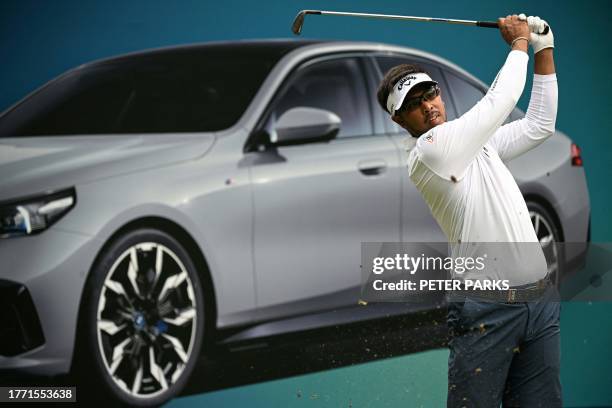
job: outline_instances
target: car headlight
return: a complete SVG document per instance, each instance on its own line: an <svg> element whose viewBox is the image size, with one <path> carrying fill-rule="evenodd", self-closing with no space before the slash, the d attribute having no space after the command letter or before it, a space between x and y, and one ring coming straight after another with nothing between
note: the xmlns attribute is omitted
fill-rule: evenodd
<svg viewBox="0 0 612 408"><path fill-rule="evenodd" d="M27 199L17 200L5 203L0 203L0 238L8 238L12 237L37 234L45 230L69 211L76 204L76 193L74 188L64 190L50 194Z"/></svg>

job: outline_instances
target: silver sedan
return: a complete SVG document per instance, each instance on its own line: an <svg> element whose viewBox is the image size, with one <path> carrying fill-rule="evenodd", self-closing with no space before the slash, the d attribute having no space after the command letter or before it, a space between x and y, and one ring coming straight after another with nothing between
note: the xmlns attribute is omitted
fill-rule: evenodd
<svg viewBox="0 0 612 408"><path fill-rule="evenodd" d="M99 394L137 405L160 404L177 394L186 382L199 353L215 343L227 343L393 315L391 306L359 308L361 242L440 242L446 240L409 178L405 166L411 138L387 118L376 102L375 91L386 69L403 62L419 63L441 84L450 120L466 111L483 96L487 86L461 68L439 57L415 49L372 43L269 40L204 44L155 50L94 62L68 71L0 115L0 326L0 371L5 374L30 373L52 375L74 371ZM559 130L549 141L508 164L526 199L540 241L588 241L590 208L587 187L578 147ZM581 254L565 252L561 261L572 264ZM523 116L517 108L507 120ZM432 306L420 303L409 310Z"/></svg>

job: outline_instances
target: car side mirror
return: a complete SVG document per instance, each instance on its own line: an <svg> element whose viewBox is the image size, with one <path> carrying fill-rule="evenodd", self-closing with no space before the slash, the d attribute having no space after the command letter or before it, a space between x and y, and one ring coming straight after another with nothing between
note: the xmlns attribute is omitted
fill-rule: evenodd
<svg viewBox="0 0 612 408"><path fill-rule="evenodd" d="M271 142L276 145L283 145L307 142L312 141L321 141L334 139L339 131L341 126L341 120L335 113L326 110L308 107L295 107L282 114L274 127L275 133L271 138Z"/></svg>

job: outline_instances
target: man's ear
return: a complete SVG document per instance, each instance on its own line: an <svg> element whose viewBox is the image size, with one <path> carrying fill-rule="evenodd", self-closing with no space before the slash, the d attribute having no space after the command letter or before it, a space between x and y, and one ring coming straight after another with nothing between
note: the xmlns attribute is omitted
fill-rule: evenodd
<svg viewBox="0 0 612 408"><path fill-rule="evenodd" d="M402 127L404 127L404 122L403 118L399 115L395 114L391 116L391 119L396 123Z"/></svg>
<svg viewBox="0 0 612 408"><path fill-rule="evenodd" d="M415 138L414 133L407 125L404 119L399 115L396 114L391 117L392 120L404 129Z"/></svg>

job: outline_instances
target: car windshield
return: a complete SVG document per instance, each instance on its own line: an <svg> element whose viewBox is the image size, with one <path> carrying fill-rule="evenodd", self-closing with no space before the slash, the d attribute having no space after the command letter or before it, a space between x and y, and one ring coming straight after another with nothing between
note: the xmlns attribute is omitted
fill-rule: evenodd
<svg viewBox="0 0 612 408"><path fill-rule="evenodd" d="M116 58L78 68L52 81L0 117L0 137L23 136L148 133L219 131L231 127L242 115L267 75L286 50L270 47L241 46L233 44L228 46L188 47Z"/></svg>

